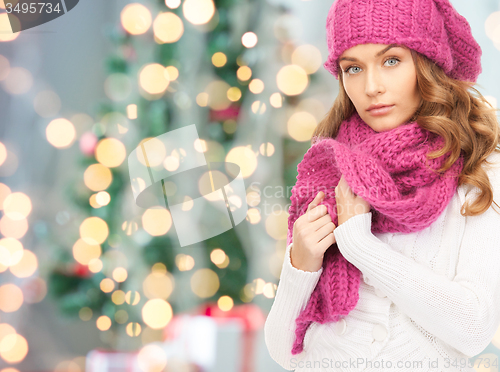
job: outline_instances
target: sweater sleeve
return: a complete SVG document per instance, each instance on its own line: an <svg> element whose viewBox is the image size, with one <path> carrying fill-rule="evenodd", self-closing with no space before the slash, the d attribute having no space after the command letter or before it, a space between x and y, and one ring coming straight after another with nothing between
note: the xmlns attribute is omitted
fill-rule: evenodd
<svg viewBox="0 0 500 372"><path fill-rule="evenodd" d="M299 314L305 307L320 277L323 267L315 272L308 272L297 269L291 265L290 253L293 242L287 246L279 282L274 301L266 320L264 328L265 342L268 350L271 356L279 365L288 370L292 370L291 365L295 362L301 360L306 352L306 349L299 354L295 355L291 354L292 346L295 339L295 333L296 325L295 320Z"/></svg>
<svg viewBox="0 0 500 372"><path fill-rule="evenodd" d="M490 207L485 213L477 216L467 217L463 238L461 242L455 278L451 280L444 276L436 273L429 268L396 251L373 235L371 231L371 213L361 214L353 217L335 229L334 233L340 250L344 257L366 275L370 280L372 285L378 288L415 322L428 332L470 357L477 355L485 349L493 337L500 323L500 215Z"/></svg>

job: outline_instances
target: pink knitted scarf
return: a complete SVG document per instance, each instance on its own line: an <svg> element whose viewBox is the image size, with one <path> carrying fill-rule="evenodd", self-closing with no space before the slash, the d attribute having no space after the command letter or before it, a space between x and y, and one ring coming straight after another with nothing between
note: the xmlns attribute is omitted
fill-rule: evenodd
<svg viewBox="0 0 500 372"><path fill-rule="evenodd" d="M441 147L444 141L441 137L421 128L416 122L409 122L386 132L375 132L355 113L341 124L336 139L328 138L316 139L298 166L297 181L291 192L291 206L289 210L287 246L292 242L293 224L305 211L319 191L326 193L323 202L334 223L338 224L336 204L334 189L343 175L351 190L370 204L372 215L371 231L375 233L392 232L415 232L430 226L446 208L458 185L458 177L463 167L462 155L444 174L435 172L445 163L446 155L436 159L427 159L426 154ZM360 271L343 257L335 243L327 249L324 255L320 278L306 306L296 319L296 337L291 354L299 354L303 349L303 339L311 322L325 323L338 321L355 307L359 298Z"/></svg>

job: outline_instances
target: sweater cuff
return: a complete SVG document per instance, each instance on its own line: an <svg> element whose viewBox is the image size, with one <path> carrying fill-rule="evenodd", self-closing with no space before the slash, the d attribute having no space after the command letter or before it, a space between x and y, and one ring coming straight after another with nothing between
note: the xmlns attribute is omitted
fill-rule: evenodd
<svg viewBox="0 0 500 372"><path fill-rule="evenodd" d="M360 246L369 248L373 238L377 239L371 232L371 226L372 212L367 213L359 214L352 217L334 229L334 233L338 247L344 257L355 266L362 263L359 260L358 247Z"/></svg>
<svg viewBox="0 0 500 372"><path fill-rule="evenodd" d="M305 307L306 304L318 281L323 270L322 266L318 271L312 272L300 270L292 266L291 262L290 253L293 242L287 247L280 277L280 284L277 290L276 296L281 294L287 297L287 303L299 303L301 308Z"/></svg>
<svg viewBox="0 0 500 372"><path fill-rule="evenodd" d="M371 224L372 212L358 215L352 217L334 230L335 237L340 251L345 258L362 272L364 277L367 277L371 284L382 290L388 295L393 295L399 290L401 278L407 275L404 259L396 252L392 251L390 247L378 239L371 231Z"/></svg>

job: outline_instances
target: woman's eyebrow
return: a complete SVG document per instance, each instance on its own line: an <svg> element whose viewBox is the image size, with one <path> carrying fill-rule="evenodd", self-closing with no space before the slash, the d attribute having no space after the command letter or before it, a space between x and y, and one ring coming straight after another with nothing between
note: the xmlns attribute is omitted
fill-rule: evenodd
<svg viewBox="0 0 500 372"><path fill-rule="evenodd" d="M382 55L392 48L396 47L400 47L399 46L398 44L392 44L388 46L381 51L376 54L376 57L378 57ZM353 62L358 61L356 58L352 57L343 57L338 61L340 62L344 60L353 61Z"/></svg>

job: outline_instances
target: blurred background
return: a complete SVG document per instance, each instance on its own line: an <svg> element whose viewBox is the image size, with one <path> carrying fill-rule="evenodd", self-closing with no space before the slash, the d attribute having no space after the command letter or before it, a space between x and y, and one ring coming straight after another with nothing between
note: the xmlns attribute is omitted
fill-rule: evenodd
<svg viewBox="0 0 500 372"><path fill-rule="evenodd" d="M339 84L322 66L327 56L325 22L332 0L176 0L154 1L81 0L74 9L48 23L12 34L2 0L0 2L0 372L55 371L283 371L270 357L264 344L263 323L273 302L285 251L289 200L296 177L296 169L310 145L311 133L334 101ZM247 206L246 219L229 230L198 243L182 247L168 208L139 208L132 192L127 156L149 139L193 124L197 127L199 149L209 162L231 162L239 165L247 199L231 201ZM496 0L451 0L456 9L467 18L483 51L483 71L476 86L496 108L500 93L500 2ZM497 360L500 353L500 331L489 346L479 357ZM172 154L165 166L174 169L179 163L179 154ZM477 371L498 371L498 365L487 367L483 362ZM195 219L188 230L199 228Z"/></svg>

